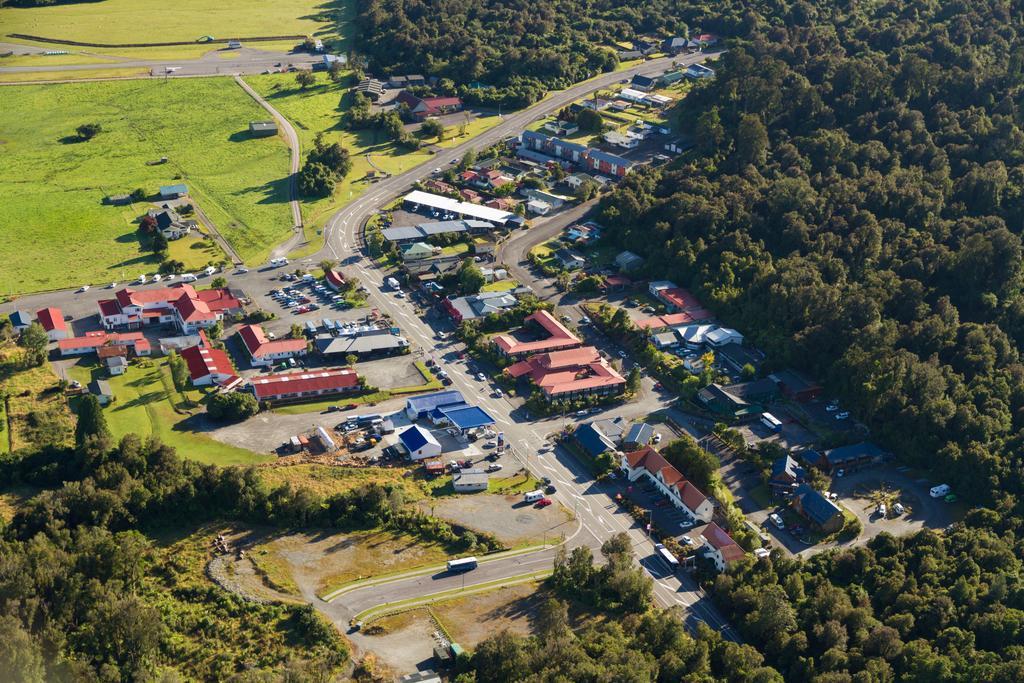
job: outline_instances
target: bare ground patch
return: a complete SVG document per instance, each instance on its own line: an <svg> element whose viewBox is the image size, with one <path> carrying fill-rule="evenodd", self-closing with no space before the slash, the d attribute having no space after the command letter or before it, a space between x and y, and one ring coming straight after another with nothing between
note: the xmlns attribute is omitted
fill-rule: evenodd
<svg viewBox="0 0 1024 683"><path fill-rule="evenodd" d="M420 502L421 509L471 529L491 534L510 547L524 544L556 541L571 534L576 527L568 511L557 504L542 509L523 503L521 495L498 495L481 493L469 496L449 496Z"/></svg>

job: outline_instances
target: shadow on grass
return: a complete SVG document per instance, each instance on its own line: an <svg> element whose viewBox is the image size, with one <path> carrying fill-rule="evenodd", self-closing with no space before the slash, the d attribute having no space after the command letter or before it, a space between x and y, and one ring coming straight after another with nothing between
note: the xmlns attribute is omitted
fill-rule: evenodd
<svg viewBox="0 0 1024 683"><path fill-rule="evenodd" d="M77 144L87 142L87 140L77 135L68 135L62 137L58 139L58 143L66 145Z"/></svg>

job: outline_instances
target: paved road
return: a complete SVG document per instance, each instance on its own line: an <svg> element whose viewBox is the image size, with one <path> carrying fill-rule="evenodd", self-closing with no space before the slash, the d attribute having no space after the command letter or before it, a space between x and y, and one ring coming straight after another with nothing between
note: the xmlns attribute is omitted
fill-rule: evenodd
<svg viewBox="0 0 1024 683"><path fill-rule="evenodd" d="M87 64L46 64L0 67L0 73L69 72L88 70L120 68L149 68L152 77L208 76L261 73L280 64L284 67L291 65L306 68L322 60L322 56L305 53L290 53L249 48L241 48L236 50L214 49L197 59L123 60L105 60Z"/></svg>
<svg viewBox="0 0 1024 683"><path fill-rule="evenodd" d="M235 80L239 85L246 92L275 119L290 149L289 203L292 212L293 228L296 233L292 239L277 247L271 255L272 258L284 256L293 248L296 238L301 239L303 222L298 196L297 179L301 161L301 152L299 139L295 130L291 123L240 77L236 75Z"/></svg>

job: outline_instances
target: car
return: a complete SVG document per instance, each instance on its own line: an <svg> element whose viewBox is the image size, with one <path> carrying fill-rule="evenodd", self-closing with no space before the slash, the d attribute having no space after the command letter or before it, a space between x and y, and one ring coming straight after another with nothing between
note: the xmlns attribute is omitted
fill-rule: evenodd
<svg viewBox="0 0 1024 683"><path fill-rule="evenodd" d="M548 484L544 489L546 494L552 494L557 492L557 488L552 484Z"/></svg>
<svg viewBox="0 0 1024 683"><path fill-rule="evenodd" d="M503 394L502 390L500 388L496 388L493 393L493 397L498 398L502 398Z"/></svg>
<svg viewBox="0 0 1024 683"><path fill-rule="evenodd" d="M397 291L395 294L396 298L402 299L406 296L405 292L401 291Z"/></svg>
<svg viewBox="0 0 1024 683"><path fill-rule="evenodd" d="M563 322L571 322L571 318L567 315L561 315L560 317Z"/></svg>
<svg viewBox="0 0 1024 683"><path fill-rule="evenodd" d="M579 410L574 414L578 417L582 417L587 415L589 411L585 410Z"/></svg>
<svg viewBox="0 0 1024 683"><path fill-rule="evenodd" d="M902 515L905 511L904 506L898 502L893 505L893 512L898 515Z"/></svg>
<svg viewBox="0 0 1024 683"><path fill-rule="evenodd" d="M836 471L836 476L840 478L844 477L845 475L845 470L841 468Z"/></svg>
<svg viewBox="0 0 1024 683"><path fill-rule="evenodd" d="M663 436L659 433L655 433L653 440L653 443L657 444L661 442Z"/></svg>
<svg viewBox="0 0 1024 683"><path fill-rule="evenodd" d="M553 501L546 497L537 501L536 506L538 508L543 508L552 505Z"/></svg>
<svg viewBox="0 0 1024 683"><path fill-rule="evenodd" d="M684 530L691 529L694 525L693 520L685 520L681 522L680 521L679 526Z"/></svg>
<svg viewBox="0 0 1024 683"><path fill-rule="evenodd" d="M552 481L549 477L545 476L541 478L541 480L544 484L549 485L553 482Z"/></svg>
<svg viewBox="0 0 1024 683"><path fill-rule="evenodd" d="M876 511L879 516L883 518L887 518L887 507L885 503L880 503L877 507Z"/></svg>
<svg viewBox="0 0 1024 683"><path fill-rule="evenodd" d="M147 281L147 277L144 273L143 275L140 275L137 281L140 284L145 284Z"/></svg>
<svg viewBox="0 0 1024 683"><path fill-rule="evenodd" d="M484 381L486 380L486 376L482 372L478 372L475 376L475 378L479 381Z"/></svg>
<svg viewBox="0 0 1024 683"><path fill-rule="evenodd" d="M236 274L245 274L249 272L248 268L242 267L241 267L236 270Z"/></svg>
<svg viewBox="0 0 1024 683"><path fill-rule="evenodd" d="M839 408L838 404L833 403L829 403L831 404L826 405L826 411L830 412L834 412L838 410Z"/></svg>
<svg viewBox="0 0 1024 683"><path fill-rule="evenodd" d="M484 445L484 448L494 448L497 446L497 442L494 438L490 440L486 441Z"/></svg>
<svg viewBox="0 0 1024 683"><path fill-rule="evenodd" d="M82 386L80 382L76 380L72 380L69 386L74 389L78 389Z"/></svg>
<svg viewBox="0 0 1024 683"><path fill-rule="evenodd" d="M591 320L588 316L585 315L581 317L580 322L582 324L590 324Z"/></svg>
<svg viewBox="0 0 1024 683"><path fill-rule="evenodd" d="M623 350L619 350L616 354L620 357L619 358L623 359L627 358L627 352Z"/></svg>
<svg viewBox="0 0 1024 683"><path fill-rule="evenodd" d="M541 445L542 446L538 449L540 453L544 453L549 452L553 450L552 444L546 442Z"/></svg>
<svg viewBox="0 0 1024 683"><path fill-rule="evenodd" d="M171 273L165 276L166 280L170 281L175 279L176 275L175 273Z"/></svg>
<svg viewBox="0 0 1024 683"><path fill-rule="evenodd" d="M486 472L494 472L499 471L504 467L498 463L493 463L486 468Z"/></svg>
<svg viewBox="0 0 1024 683"><path fill-rule="evenodd" d="M834 502L838 500L838 494L833 492L827 492L825 495L827 499L832 501Z"/></svg>
<svg viewBox="0 0 1024 683"><path fill-rule="evenodd" d="M589 412L591 414L597 414L601 412L603 410L599 407L594 406L596 407L591 408Z"/></svg>
<svg viewBox="0 0 1024 683"><path fill-rule="evenodd" d="M769 520L779 529L785 529L785 524L783 520L780 515L776 513L769 514Z"/></svg>
<svg viewBox="0 0 1024 683"><path fill-rule="evenodd" d="M91 286L87 285L82 285L78 290L79 293L85 292L89 290Z"/></svg>
<svg viewBox="0 0 1024 683"><path fill-rule="evenodd" d="M842 411L844 412L837 413L834 417L835 419L839 421L848 419L850 415L850 413L846 411Z"/></svg>
<svg viewBox="0 0 1024 683"><path fill-rule="evenodd" d="M267 338L270 340L275 340L276 338L276 334L272 332L268 332L267 334Z"/></svg>
<svg viewBox="0 0 1024 683"><path fill-rule="evenodd" d="M957 501L957 497L956 494L950 493L944 497L944 501L947 503L953 503Z"/></svg>
<svg viewBox="0 0 1024 683"><path fill-rule="evenodd" d="M690 546L694 545L694 541L690 536L686 535L683 535L680 540L683 544L687 546Z"/></svg>

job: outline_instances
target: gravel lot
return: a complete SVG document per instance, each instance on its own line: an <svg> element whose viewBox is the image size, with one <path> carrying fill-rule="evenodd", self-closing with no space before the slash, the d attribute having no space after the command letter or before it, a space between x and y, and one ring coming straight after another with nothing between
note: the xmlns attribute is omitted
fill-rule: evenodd
<svg viewBox="0 0 1024 683"><path fill-rule="evenodd" d="M520 495L508 496L479 493L481 494L450 496L421 502L421 507L427 511L433 510L435 515L493 535L510 546L531 542L541 543L545 538L550 542L563 534L570 535L576 526L571 520L569 513L560 506L554 505L540 509L524 503Z"/></svg>

